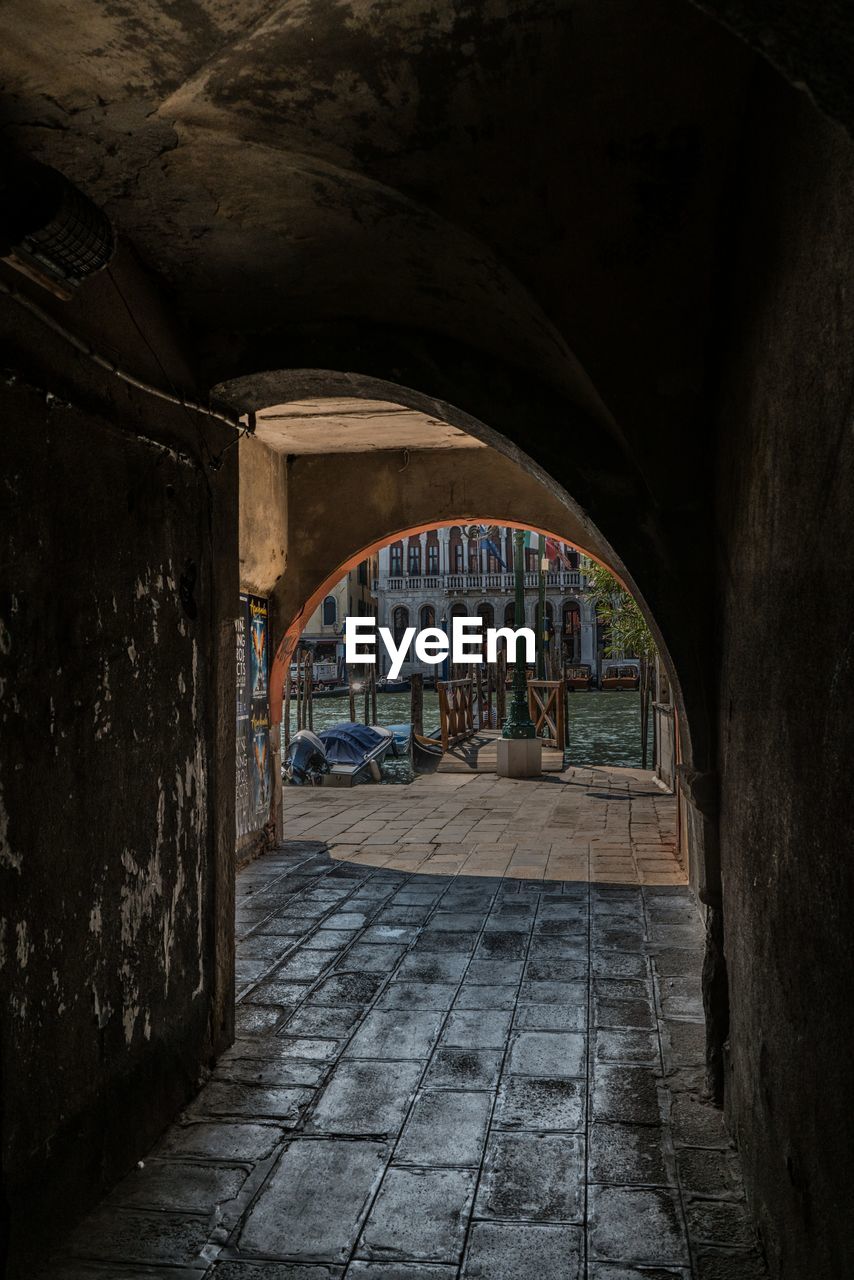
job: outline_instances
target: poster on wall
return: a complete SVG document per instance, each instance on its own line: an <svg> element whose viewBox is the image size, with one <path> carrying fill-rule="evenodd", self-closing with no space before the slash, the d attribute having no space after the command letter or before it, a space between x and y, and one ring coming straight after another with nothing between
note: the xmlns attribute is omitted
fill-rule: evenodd
<svg viewBox="0 0 854 1280"><path fill-rule="evenodd" d="M240 595L240 611L236 623L237 740L236 783L236 825L238 838L261 829L268 819L271 784L270 734L268 712L268 601L254 596Z"/></svg>

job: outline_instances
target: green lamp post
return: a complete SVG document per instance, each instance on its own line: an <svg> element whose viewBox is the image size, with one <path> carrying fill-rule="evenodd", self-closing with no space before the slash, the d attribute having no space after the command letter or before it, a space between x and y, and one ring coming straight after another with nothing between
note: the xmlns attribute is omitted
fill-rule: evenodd
<svg viewBox="0 0 854 1280"><path fill-rule="evenodd" d="M529 716L526 671L525 661L520 660L519 646L517 644L514 670L512 698L507 718L502 729L502 737L506 739L533 739L536 735L535 727ZM524 531L516 529L514 533L515 614L515 628L519 629L525 625L524 598Z"/></svg>

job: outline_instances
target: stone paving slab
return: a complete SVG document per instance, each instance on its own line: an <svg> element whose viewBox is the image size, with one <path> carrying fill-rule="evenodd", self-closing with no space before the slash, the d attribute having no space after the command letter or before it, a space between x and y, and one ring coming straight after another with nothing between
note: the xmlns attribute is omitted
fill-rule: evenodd
<svg viewBox="0 0 854 1280"><path fill-rule="evenodd" d="M518 782L479 775L420 779L410 786L286 793L287 841L242 872L238 880L238 1038L178 1122L74 1235L47 1275L62 1280L140 1280L141 1276L213 1280L757 1280L765 1274L744 1200L739 1163L718 1111L702 1100L704 1037L699 985L704 929L676 855L674 803L637 770L572 770L546 781Z"/></svg>
<svg viewBox="0 0 854 1280"><path fill-rule="evenodd" d="M336 1262L348 1259L362 1222L381 1181L388 1157L388 1148L380 1143L345 1139L325 1141L301 1139L289 1145L254 1206L239 1236L239 1245L243 1251L294 1259Z"/></svg>
<svg viewBox="0 0 854 1280"><path fill-rule="evenodd" d="M501 1223L478 1221L474 1225L469 1239L461 1275L466 1280L513 1280L525 1276L536 1277L540 1280L579 1280L583 1273L583 1233L575 1227L539 1224Z"/></svg>

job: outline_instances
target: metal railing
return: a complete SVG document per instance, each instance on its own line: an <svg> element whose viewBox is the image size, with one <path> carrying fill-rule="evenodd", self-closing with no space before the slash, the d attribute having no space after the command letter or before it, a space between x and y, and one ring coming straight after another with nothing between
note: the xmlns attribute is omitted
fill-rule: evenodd
<svg viewBox="0 0 854 1280"><path fill-rule="evenodd" d="M515 591L515 578L512 572L478 572L456 573L449 572L437 574L398 575L384 574L374 580L374 591L397 592L414 592L434 590L443 590L449 593L511 593ZM587 586L586 576L579 570L547 571L545 575L546 590L568 590L585 591ZM539 573L527 571L524 576L526 589L537 589L539 585Z"/></svg>

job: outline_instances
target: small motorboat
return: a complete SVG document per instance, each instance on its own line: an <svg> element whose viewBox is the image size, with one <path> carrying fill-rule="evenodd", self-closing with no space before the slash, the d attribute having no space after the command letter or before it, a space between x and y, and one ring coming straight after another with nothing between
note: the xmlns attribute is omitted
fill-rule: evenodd
<svg viewBox="0 0 854 1280"><path fill-rule="evenodd" d="M377 692L390 693L409 692L411 689L411 682L406 679L402 679L392 680L386 677L382 677L377 682Z"/></svg>
<svg viewBox="0 0 854 1280"><path fill-rule="evenodd" d="M625 690L638 690L640 682L639 665L630 660L608 665L604 668L601 683L602 691Z"/></svg>
<svg viewBox="0 0 854 1280"><path fill-rule="evenodd" d="M575 664L566 666L565 675L567 688L571 690L576 690L581 689L586 690L590 689L592 677L591 666L588 664Z"/></svg>
<svg viewBox="0 0 854 1280"><path fill-rule="evenodd" d="M319 737L309 730L304 729L299 731L291 738L282 767L283 778L293 785L318 785L323 775L329 769L325 747Z"/></svg>
<svg viewBox="0 0 854 1280"><path fill-rule="evenodd" d="M395 744L395 754L404 757L409 755L411 750L412 734L412 726L408 723L400 723L387 726L394 736Z"/></svg>
<svg viewBox="0 0 854 1280"><path fill-rule="evenodd" d="M291 739L283 768L284 777L294 785L350 785L370 779L379 781L381 776L380 765L385 756L398 754L394 733L381 726L368 726L350 722L343 722L316 734L308 730L301 730Z"/></svg>

